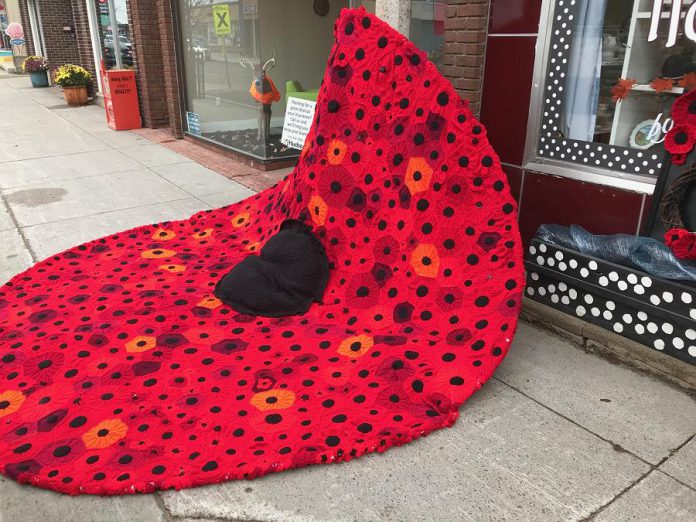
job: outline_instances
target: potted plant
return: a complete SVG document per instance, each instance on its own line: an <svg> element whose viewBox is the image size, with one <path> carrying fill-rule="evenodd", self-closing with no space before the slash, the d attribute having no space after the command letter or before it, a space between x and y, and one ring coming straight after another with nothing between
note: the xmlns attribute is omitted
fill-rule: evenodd
<svg viewBox="0 0 696 522"><path fill-rule="evenodd" d="M80 106L87 104L87 84L91 81L92 77L89 71L79 66L71 64L65 64L56 69L53 75L54 82L63 88L64 96L67 103L71 106Z"/></svg>
<svg viewBox="0 0 696 522"><path fill-rule="evenodd" d="M33 55L27 57L24 61L22 67L24 71L29 74L31 81L33 87L49 87L48 74L48 66L44 57Z"/></svg>

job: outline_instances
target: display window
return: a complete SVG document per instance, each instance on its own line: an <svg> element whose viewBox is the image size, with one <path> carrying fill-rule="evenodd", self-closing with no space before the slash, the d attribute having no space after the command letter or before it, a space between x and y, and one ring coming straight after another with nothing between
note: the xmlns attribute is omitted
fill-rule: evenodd
<svg viewBox="0 0 696 522"><path fill-rule="evenodd" d="M696 85L696 35L694 31L694 0L548 0L549 23L537 60L539 93L532 106L535 133L528 141L532 161L542 164L572 164L572 169L651 184L663 166L665 133L671 128L670 111L673 102L680 94Z"/></svg>
<svg viewBox="0 0 696 522"><path fill-rule="evenodd" d="M134 61L130 30L127 12L127 0L94 0L96 4L96 20L97 36L101 57L106 69L133 69Z"/></svg>
<svg viewBox="0 0 696 522"><path fill-rule="evenodd" d="M281 142L287 102L290 97L311 101L316 99L333 39L333 26L341 9L363 4L346 0L266 0L214 1L178 0L181 45L185 87L186 109L185 128L186 132L262 161L281 160L298 156L300 151ZM366 8L374 12L374 2L364 2Z"/></svg>
<svg viewBox="0 0 696 522"><path fill-rule="evenodd" d="M447 2L435 0L413 0L411 3L411 14L409 38L415 43L417 47L427 53L429 59L441 70L443 64L444 24Z"/></svg>

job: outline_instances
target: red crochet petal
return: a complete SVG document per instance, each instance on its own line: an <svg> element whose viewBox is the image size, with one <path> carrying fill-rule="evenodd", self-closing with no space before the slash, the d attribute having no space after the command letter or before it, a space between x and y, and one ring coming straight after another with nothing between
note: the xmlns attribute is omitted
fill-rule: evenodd
<svg viewBox="0 0 696 522"><path fill-rule="evenodd" d="M340 461L405 443L456 421L459 406L490 377L508 350L515 331L524 278L516 211L504 174L480 124L449 84L414 46L380 20L360 9L342 11L310 135L295 171L280 185L234 205L198 213L185 220L135 228L81 245L43 261L0 288L0 471L14 480L67 493L121 494L187 487L251 477L304 465ZM306 220L325 246L332 271L323 302L313 305L306 315L273 319L240 315L211 295L218 278L261 245L290 217Z"/></svg>

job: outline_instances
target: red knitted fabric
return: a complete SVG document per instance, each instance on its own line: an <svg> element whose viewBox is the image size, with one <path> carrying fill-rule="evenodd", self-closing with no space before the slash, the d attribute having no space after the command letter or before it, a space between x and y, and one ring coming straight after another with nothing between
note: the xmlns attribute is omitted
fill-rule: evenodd
<svg viewBox="0 0 696 522"><path fill-rule="evenodd" d="M141 227L83 244L43 261L0 288L0 470L11 479L67 493L120 494L193 486L255 476L309 464L337 462L404 443L455 422L459 406L488 379L507 352L515 331L524 278L515 206L498 159L468 107L419 50L384 23L360 9L341 12L312 128L296 170L281 184L235 205L199 213L186 220ZM257 251L287 217L305 220L324 244L332 267L323 303L313 305L306 315L275 319L239 315L211 295L217 280L244 257Z"/></svg>

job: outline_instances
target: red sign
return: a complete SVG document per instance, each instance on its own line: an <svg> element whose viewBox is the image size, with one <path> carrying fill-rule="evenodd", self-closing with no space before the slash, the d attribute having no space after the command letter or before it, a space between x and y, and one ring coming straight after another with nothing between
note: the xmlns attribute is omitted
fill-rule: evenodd
<svg viewBox="0 0 696 522"><path fill-rule="evenodd" d="M142 123L139 108L138 97L134 70L104 70L102 65L102 79L106 114L109 127L115 130L127 130L141 128Z"/></svg>

